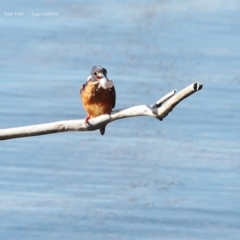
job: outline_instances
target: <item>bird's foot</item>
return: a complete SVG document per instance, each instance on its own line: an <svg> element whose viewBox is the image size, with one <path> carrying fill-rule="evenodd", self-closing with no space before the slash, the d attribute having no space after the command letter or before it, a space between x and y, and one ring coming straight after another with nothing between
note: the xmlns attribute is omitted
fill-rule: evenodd
<svg viewBox="0 0 240 240"><path fill-rule="evenodd" d="M89 114L85 119L85 124L88 125L89 125L89 121L90 117Z"/></svg>

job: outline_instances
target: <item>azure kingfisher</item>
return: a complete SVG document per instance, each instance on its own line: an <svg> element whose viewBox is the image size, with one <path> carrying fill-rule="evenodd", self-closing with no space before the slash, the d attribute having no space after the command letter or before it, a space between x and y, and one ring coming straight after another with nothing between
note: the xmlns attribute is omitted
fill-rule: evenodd
<svg viewBox="0 0 240 240"><path fill-rule="evenodd" d="M83 84L80 89L80 94L82 101L83 106L86 111L88 115L85 119L87 125L89 118L94 118L103 114L110 114L112 110L115 106L116 100L116 95L115 88L112 81L107 76L107 70L100 66L94 66L91 70L89 77L87 79L86 83ZM99 129L102 136L105 132L105 125Z"/></svg>

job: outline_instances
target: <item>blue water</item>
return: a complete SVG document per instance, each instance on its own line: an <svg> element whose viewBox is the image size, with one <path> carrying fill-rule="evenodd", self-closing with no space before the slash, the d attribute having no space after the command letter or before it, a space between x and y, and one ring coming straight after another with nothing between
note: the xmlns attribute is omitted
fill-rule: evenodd
<svg viewBox="0 0 240 240"><path fill-rule="evenodd" d="M107 68L109 77L113 79L117 92L117 109L142 104L151 104L173 89L180 90L194 82L203 82L203 89L183 101L161 122L149 117L128 118L107 125L105 136L100 136L99 131L89 132L73 132L9 140L0 142L0 239L146 239L239 239L240 231L240 78L240 29L239 24L240 4L235 0L225 2L217 1L145 1L58 1L54 0L38 2L26 1L2 1L0 14L0 129L62 120L81 119L86 116L79 98L79 87L86 79L92 66L100 64ZM52 16L42 16L50 11Z"/></svg>

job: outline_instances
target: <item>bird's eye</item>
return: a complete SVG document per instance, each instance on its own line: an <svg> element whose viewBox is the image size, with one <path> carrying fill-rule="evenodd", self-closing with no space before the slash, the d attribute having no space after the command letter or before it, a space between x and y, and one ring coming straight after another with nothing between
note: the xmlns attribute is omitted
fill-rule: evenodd
<svg viewBox="0 0 240 240"><path fill-rule="evenodd" d="M95 72L94 75L97 75L97 72Z"/></svg>

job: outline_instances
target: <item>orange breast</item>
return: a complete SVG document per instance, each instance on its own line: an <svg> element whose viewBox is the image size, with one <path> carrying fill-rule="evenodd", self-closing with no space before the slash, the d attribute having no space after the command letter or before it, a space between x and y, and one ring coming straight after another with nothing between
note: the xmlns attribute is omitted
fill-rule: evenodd
<svg viewBox="0 0 240 240"><path fill-rule="evenodd" d="M81 95L83 106L86 111L90 117L96 117L103 114L108 114L112 111L113 105L113 97L111 91L112 90L100 88L97 91L98 84L100 83L96 82L89 81L82 91Z"/></svg>

